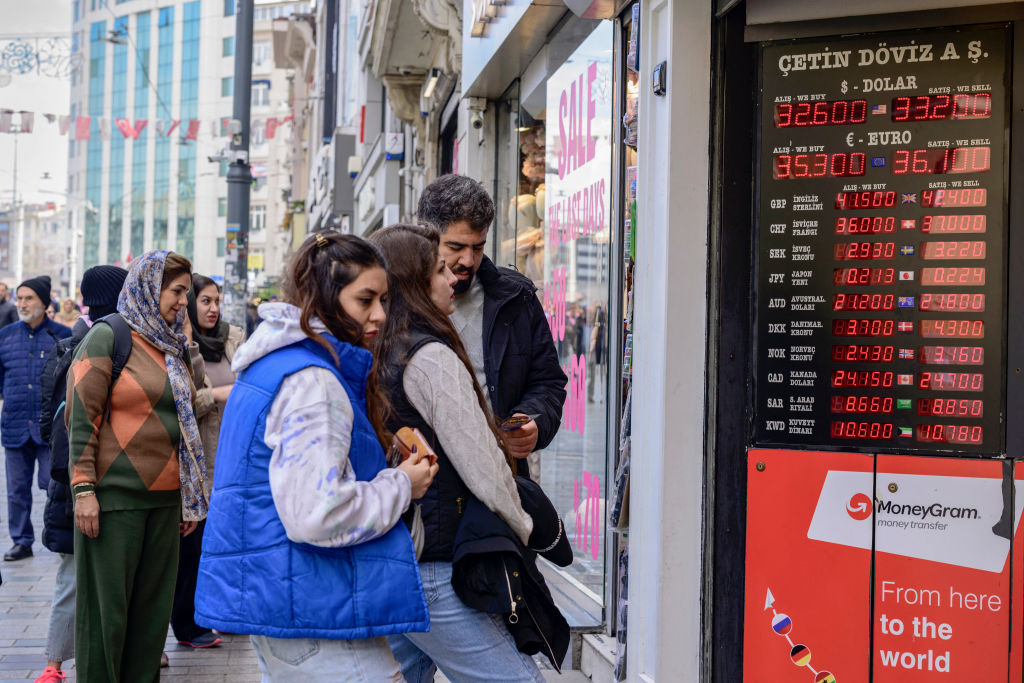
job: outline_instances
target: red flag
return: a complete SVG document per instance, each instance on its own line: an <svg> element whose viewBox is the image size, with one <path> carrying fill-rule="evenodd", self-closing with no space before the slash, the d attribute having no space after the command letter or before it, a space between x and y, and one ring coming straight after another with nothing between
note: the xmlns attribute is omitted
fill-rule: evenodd
<svg viewBox="0 0 1024 683"><path fill-rule="evenodd" d="M196 119L189 119L187 129L184 138L187 140L197 140L201 122Z"/></svg>
<svg viewBox="0 0 1024 683"><path fill-rule="evenodd" d="M169 137L174 130L178 127L181 121L179 120L171 120L170 123L171 123L170 127L165 130L165 136Z"/></svg>
<svg viewBox="0 0 1024 683"><path fill-rule="evenodd" d="M289 115L280 120L280 125L283 125L294 120L294 115Z"/></svg>
<svg viewBox="0 0 1024 683"><path fill-rule="evenodd" d="M13 110L3 109L0 112L0 133L7 133L11 132L11 123L13 112Z"/></svg>
<svg viewBox="0 0 1024 683"><path fill-rule="evenodd" d="M127 118L115 118L115 124L125 138L131 137L133 139L137 139L138 135Z"/></svg>
<svg viewBox="0 0 1024 683"><path fill-rule="evenodd" d="M274 138L276 131L279 126L279 120L275 117L271 117L266 119L265 128L265 138L269 140Z"/></svg>
<svg viewBox="0 0 1024 683"><path fill-rule="evenodd" d="M91 118L87 116L78 116L76 120L76 131L75 135L77 140L90 140L90 130Z"/></svg>
<svg viewBox="0 0 1024 683"><path fill-rule="evenodd" d="M137 138L146 127L148 123L148 119L136 119L134 125L135 137Z"/></svg>
<svg viewBox="0 0 1024 683"><path fill-rule="evenodd" d="M61 135L65 135L67 133L71 123L73 121L73 117L69 115L61 115L58 120L60 133Z"/></svg>
<svg viewBox="0 0 1024 683"><path fill-rule="evenodd" d="M34 121L34 112L22 111L20 113L20 132L25 133L30 133L33 131Z"/></svg>

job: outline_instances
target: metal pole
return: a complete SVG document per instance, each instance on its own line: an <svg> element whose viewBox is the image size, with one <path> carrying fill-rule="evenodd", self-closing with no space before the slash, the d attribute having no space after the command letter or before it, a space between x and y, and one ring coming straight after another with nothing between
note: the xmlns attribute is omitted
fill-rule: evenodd
<svg viewBox="0 0 1024 683"><path fill-rule="evenodd" d="M249 160L250 110L254 1L250 0L235 0L236 14L234 86L233 99L233 119L241 124L238 132L232 131L230 161L227 177L228 188L227 229L223 316L228 323L245 330L248 277L248 247L251 175Z"/></svg>
<svg viewBox="0 0 1024 683"><path fill-rule="evenodd" d="M15 228L17 247L15 254L14 272L15 278L15 282L19 283L23 281L24 248L24 223L21 216L17 188L18 173L17 169L18 163L18 129L12 129L14 136L13 192L12 205L12 211L15 222ZM49 302L44 302L45 305L49 305Z"/></svg>

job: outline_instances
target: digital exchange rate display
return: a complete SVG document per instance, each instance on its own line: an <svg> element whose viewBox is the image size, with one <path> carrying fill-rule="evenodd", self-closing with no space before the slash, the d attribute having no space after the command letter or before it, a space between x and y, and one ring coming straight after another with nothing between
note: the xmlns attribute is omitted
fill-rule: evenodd
<svg viewBox="0 0 1024 683"><path fill-rule="evenodd" d="M1008 33L1004 26L888 34L763 46L755 307L755 442L823 447L998 453L1002 450L1004 312L1006 281L1004 272Z"/></svg>

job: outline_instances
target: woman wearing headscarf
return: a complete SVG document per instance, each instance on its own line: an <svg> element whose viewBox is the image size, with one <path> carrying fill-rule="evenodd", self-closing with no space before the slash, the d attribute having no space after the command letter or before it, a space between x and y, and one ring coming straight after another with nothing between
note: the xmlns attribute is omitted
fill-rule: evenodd
<svg viewBox="0 0 1024 683"><path fill-rule="evenodd" d="M200 357L193 361L198 390L196 395L195 410L206 459L208 486L212 486L214 465L223 411L235 379L231 364L236 350L243 341L243 330L230 325L221 318L221 290L214 280L193 272L191 289L188 296L188 317L190 322L192 341L197 344ZM221 639L213 630L197 625L194 619L194 600L204 527L202 521L194 533L182 539L179 552L179 563L170 625L179 644L194 648L213 647L221 643Z"/></svg>
<svg viewBox="0 0 1024 683"><path fill-rule="evenodd" d="M78 586L75 643L77 675L81 681L156 681L170 612L178 558L179 532L188 535L206 515L208 503L204 452L192 405L195 392L187 354L188 340L183 331L192 264L182 256L163 250L148 252L133 263L118 300L118 313L131 329L132 350L118 379L112 383L111 373L114 332L109 325L95 325L79 345L68 378L67 419L75 510L75 557Z"/></svg>

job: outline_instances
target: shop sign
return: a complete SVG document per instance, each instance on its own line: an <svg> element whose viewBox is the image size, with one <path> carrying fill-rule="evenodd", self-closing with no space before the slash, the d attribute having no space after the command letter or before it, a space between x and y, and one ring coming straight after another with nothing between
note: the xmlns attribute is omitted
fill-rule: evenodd
<svg viewBox="0 0 1024 683"><path fill-rule="evenodd" d="M1015 608L1011 626L1011 588L1011 547L1015 593L1020 591L1021 540L1018 531L1022 506L1013 504L1009 482L1004 486L1002 463L989 461L797 451L751 450L748 455L749 474L744 655L744 681L794 682L1006 680L1012 662L1010 635L1021 630L1020 608ZM1020 636L1014 635L1013 649L1020 651Z"/></svg>

